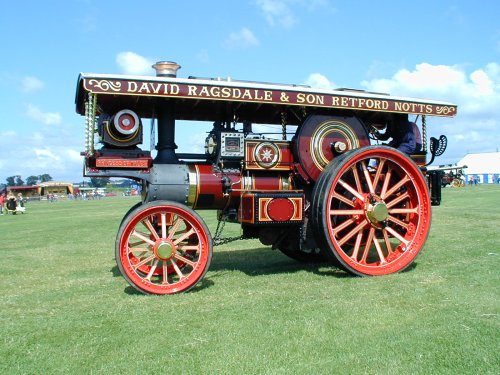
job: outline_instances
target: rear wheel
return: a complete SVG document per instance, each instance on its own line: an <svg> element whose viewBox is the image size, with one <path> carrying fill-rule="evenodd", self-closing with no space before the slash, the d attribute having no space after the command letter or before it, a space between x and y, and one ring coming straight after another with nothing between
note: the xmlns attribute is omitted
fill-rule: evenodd
<svg viewBox="0 0 500 375"><path fill-rule="evenodd" d="M337 261L345 270L358 275L382 275L402 271L410 265L423 247L429 231L431 215L429 195L424 177L415 163L408 157L395 149L382 146L371 146L351 151L335 159L322 173L313 191L312 209L313 227L324 250Z"/></svg>
<svg viewBox="0 0 500 375"><path fill-rule="evenodd" d="M123 276L134 288L143 293L150 294L172 294L190 290L202 279L209 267L212 255L212 240L208 229L199 215L191 209L179 203L167 201L156 201L140 205L128 213L121 224L116 241L116 258L118 266Z"/></svg>

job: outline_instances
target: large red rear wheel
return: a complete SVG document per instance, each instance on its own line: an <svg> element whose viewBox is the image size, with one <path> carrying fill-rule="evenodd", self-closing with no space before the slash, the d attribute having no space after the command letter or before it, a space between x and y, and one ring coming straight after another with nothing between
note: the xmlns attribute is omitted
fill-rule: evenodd
<svg viewBox="0 0 500 375"><path fill-rule="evenodd" d="M430 226L431 216L429 195L425 179L418 167L409 157L393 148L382 146L370 146L351 151L334 160L322 173L314 188L312 204L313 227L324 250L339 262L341 266L351 273L359 275L384 275L404 270L412 263L425 243Z"/></svg>
<svg viewBox="0 0 500 375"><path fill-rule="evenodd" d="M156 201L139 206L127 214L120 227L116 241L116 258L118 266L123 276L134 288L143 293L150 294L170 294L188 291L192 288L202 279L209 267L212 255L212 241L209 230L199 215L191 209L179 203L167 201Z"/></svg>

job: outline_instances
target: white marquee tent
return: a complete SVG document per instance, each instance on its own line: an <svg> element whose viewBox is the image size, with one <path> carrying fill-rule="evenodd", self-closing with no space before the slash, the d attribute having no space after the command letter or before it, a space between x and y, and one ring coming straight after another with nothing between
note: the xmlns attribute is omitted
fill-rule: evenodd
<svg viewBox="0 0 500 375"><path fill-rule="evenodd" d="M500 177L500 152L492 152L488 153L468 154L457 163L457 165L465 165L468 167L464 170L465 174L466 182L471 181L472 177L478 178L478 182L483 183L499 183Z"/></svg>

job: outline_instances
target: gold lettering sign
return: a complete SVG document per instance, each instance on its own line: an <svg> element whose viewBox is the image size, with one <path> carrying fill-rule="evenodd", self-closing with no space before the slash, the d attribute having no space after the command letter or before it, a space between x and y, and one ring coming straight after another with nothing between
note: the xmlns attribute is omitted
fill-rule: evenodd
<svg viewBox="0 0 500 375"><path fill-rule="evenodd" d="M154 96L203 99L210 100L227 100L245 102L270 103L305 106L392 112L400 112L425 115L448 116L456 116L456 105L446 105L398 100L390 97L382 98L378 95L366 93L364 97L359 94L354 95L344 94L329 94L299 91L290 91L271 88L250 88L229 86L180 83L175 83L160 81L108 79L84 78L83 83L84 90L100 94Z"/></svg>

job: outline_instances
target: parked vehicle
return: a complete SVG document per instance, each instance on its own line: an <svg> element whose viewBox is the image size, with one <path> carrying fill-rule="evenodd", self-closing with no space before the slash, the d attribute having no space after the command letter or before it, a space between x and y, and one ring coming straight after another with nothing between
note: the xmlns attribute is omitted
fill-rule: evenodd
<svg viewBox="0 0 500 375"><path fill-rule="evenodd" d="M401 271L410 266L424 245L430 228L432 204L440 204L441 177L426 170L427 158L433 159L447 147L445 137L427 139L426 119L430 116L455 117L458 106L446 102L400 97L351 89L321 90L305 86L177 76L178 64L167 62L156 63L157 76L81 74L77 80L76 111L86 118L85 176L130 178L142 185L142 201L130 209L123 219L116 238L116 260L122 275L135 288L143 293L166 294L188 291L201 280L209 268L214 244L227 242L218 231L213 238L204 221L195 210L218 210L220 229L226 220L241 223L242 239L256 238L300 262L327 260L355 275L384 275ZM376 124L390 123L395 117L410 120L408 116L418 117L422 131L422 151L410 156L378 142ZM209 126L203 154L176 153L176 124L178 120L204 122ZM139 147L143 138L143 122L147 119L154 122L157 131L156 156ZM273 126L280 139L274 139L256 130L260 123ZM177 127L190 125L182 121Z"/></svg>

